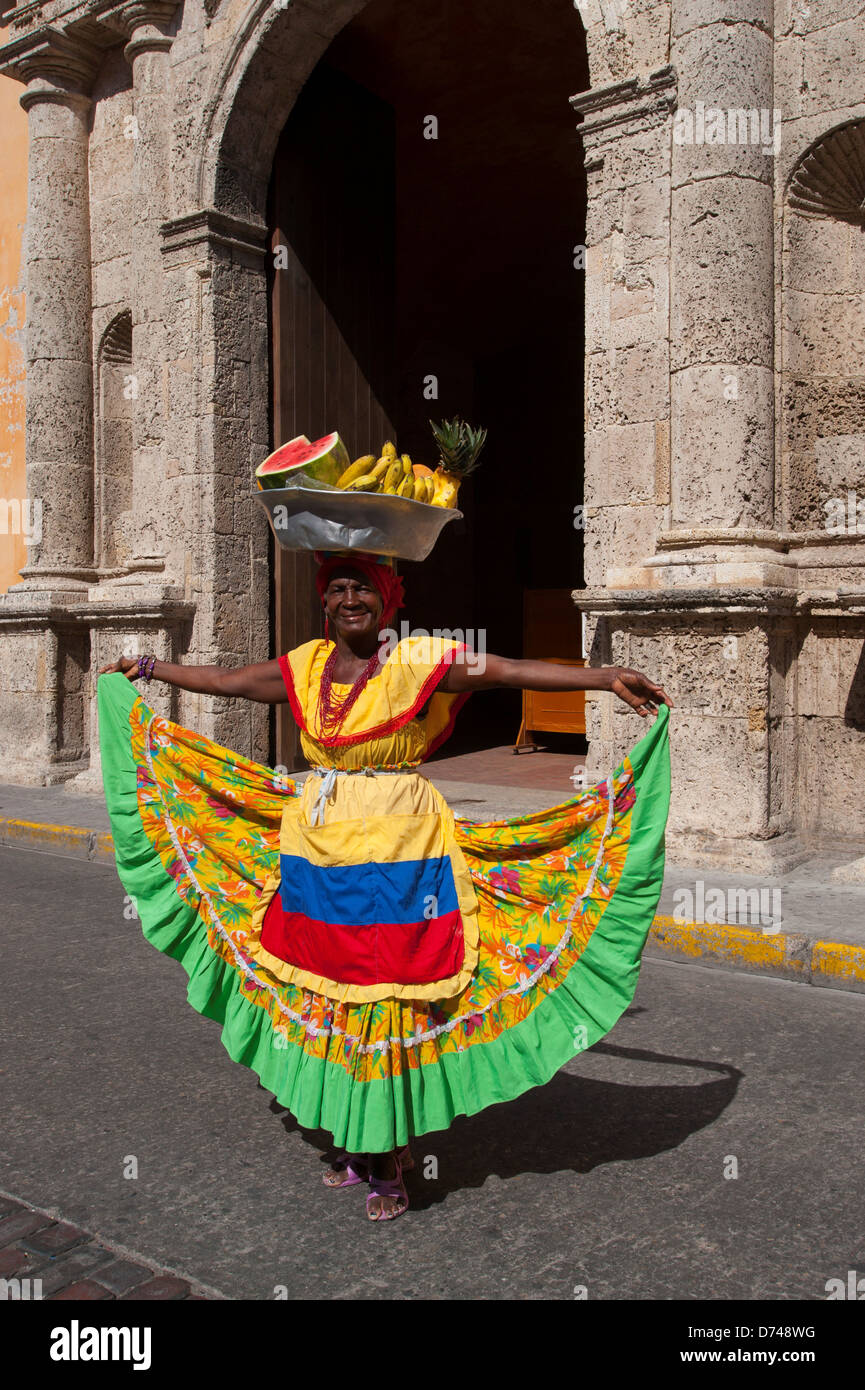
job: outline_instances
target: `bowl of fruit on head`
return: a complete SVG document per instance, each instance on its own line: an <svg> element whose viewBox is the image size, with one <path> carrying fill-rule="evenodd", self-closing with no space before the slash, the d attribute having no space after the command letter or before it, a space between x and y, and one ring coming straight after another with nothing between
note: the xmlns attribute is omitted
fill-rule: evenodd
<svg viewBox="0 0 865 1390"><path fill-rule="evenodd" d="M446 523L462 516L456 505L460 484L476 467L488 433L483 429L474 429L459 418L437 424L430 422L438 455L435 467L414 463L408 454L399 454L393 441L384 442L378 456L368 453L352 461L338 432L312 442L305 436L299 436L274 451L256 470L256 498L265 509L277 543L288 550L356 549L411 560L426 559Z"/></svg>

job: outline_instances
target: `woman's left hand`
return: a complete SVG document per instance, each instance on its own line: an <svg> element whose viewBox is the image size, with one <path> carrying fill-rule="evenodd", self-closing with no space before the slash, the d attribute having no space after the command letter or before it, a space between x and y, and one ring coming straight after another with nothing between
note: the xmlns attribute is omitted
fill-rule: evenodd
<svg viewBox="0 0 865 1390"><path fill-rule="evenodd" d="M137 657L121 657L115 662L100 669L98 674L122 673L131 681L137 679L139 672Z"/></svg>
<svg viewBox="0 0 865 1390"><path fill-rule="evenodd" d="M659 704L663 703L672 708L672 702L660 686L654 683L641 673L629 668L615 668L611 668L610 690L632 708L642 717L646 717L648 713L655 713Z"/></svg>

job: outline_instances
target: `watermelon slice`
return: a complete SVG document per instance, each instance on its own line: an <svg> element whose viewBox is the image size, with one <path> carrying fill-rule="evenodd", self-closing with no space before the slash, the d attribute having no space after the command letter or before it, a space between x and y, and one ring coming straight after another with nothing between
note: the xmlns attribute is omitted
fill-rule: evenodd
<svg viewBox="0 0 865 1390"><path fill-rule="evenodd" d="M312 443L303 434L277 448L256 470L256 478L260 488L279 488L284 486L287 478L292 474L301 470L313 478L334 485L349 466L351 461L345 446L337 433L331 433Z"/></svg>

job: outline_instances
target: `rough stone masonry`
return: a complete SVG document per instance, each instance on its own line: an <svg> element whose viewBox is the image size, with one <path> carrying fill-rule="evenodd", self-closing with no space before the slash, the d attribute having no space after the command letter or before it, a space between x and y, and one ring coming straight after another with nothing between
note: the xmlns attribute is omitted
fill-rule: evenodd
<svg viewBox="0 0 865 1390"><path fill-rule="evenodd" d="M865 521L865 215L865 3L851 0L580 0L572 20L584 29L592 86L571 99L581 127L588 192L586 277L586 588L573 595L587 614L593 660L647 668L675 693L672 852L731 867L778 871L824 841L849 843L853 859L865 845ZM192 661L245 662L268 650L267 524L247 495L251 469L268 451L267 191L275 145L300 88L333 37L364 8L359 0L47 0L13 9L0 69L20 81L31 130L27 246L27 492L45 501L41 535L18 584L0 600L0 734L7 780L41 783L98 774L92 695L94 672L125 644ZM156 706L223 743L261 759L267 747L264 711L173 692ZM633 722L609 700L589 703L590 772L607 771L633 740Z"/></svg>

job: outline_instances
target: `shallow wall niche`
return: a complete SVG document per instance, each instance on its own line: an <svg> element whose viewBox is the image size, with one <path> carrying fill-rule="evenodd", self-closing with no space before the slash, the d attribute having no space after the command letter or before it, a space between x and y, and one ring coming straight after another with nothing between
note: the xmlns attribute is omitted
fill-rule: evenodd
<svg viewBox="0 0 865 1390"><path fill-rule="evenodd" d="M86 759L89 749L89 719L91 698L89 674L90 670L91 641L89 631L70 626L60 628L57 640L56 733L57 746L54 760L59 763L74 763Z"/></svg>
<svg viewBox="0 0 865 1390"><path fill-rule="evenodd" d="M783 508L786 525L799 531L823 531L838 514L839 504L850 492L865 500L865 120L857 120L831 130L811 146L792 173L784 213L782 279L782 446Z"/></svg>
<svg viewBox="0 0 865 1390"><path fill-rule="evenodd" d="M105 332L99 349L95 475L95 551L97 568L101 571L123 569L132 560L134 535L133 502L133 412L136 393L136 380L132 370L132 320L130 311L124 311L113 320Z"/></svg>

